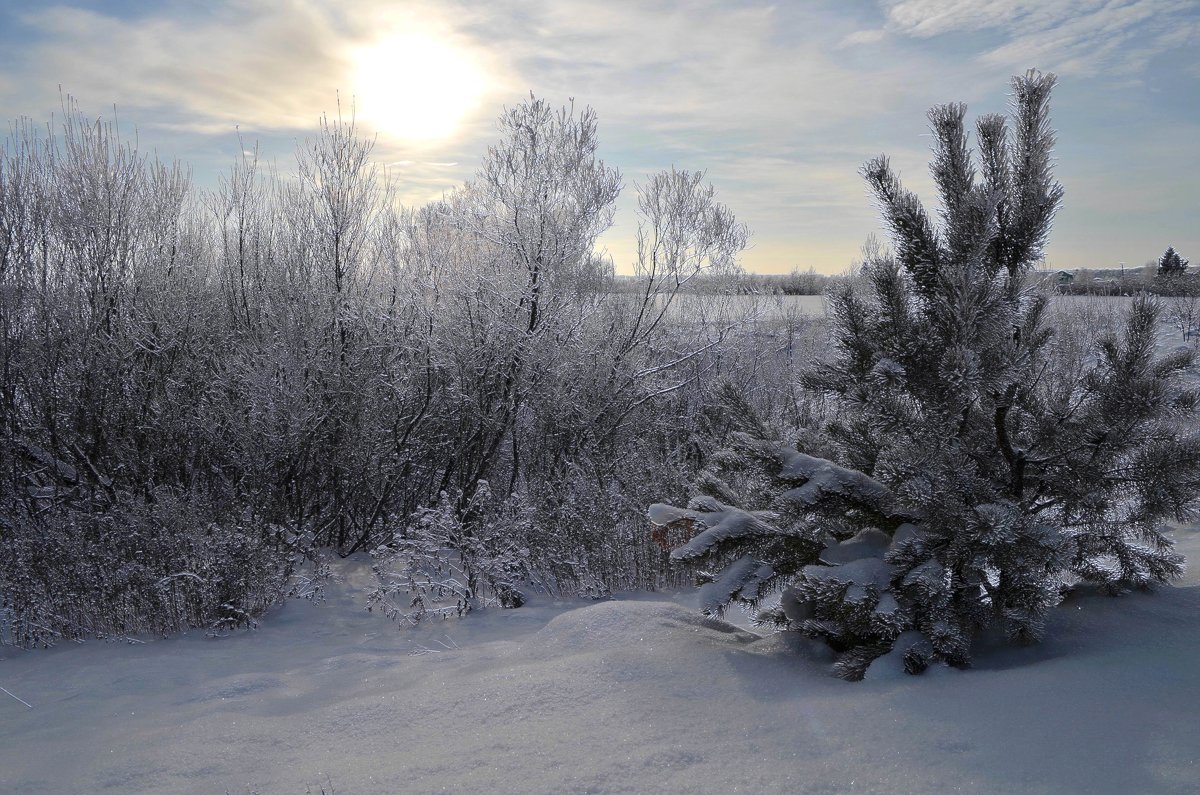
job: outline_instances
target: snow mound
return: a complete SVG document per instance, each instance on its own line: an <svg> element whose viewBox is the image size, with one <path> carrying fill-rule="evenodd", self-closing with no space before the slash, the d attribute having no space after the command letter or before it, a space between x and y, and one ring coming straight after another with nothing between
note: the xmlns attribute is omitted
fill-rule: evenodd
<svg viewBox="0 0 1200 795"><path fill-rule="evenodd" d="M861 684L831 678L829 649L790 632L758 637L682 604L628 599L598 603L536 601L518 610L491 610L402 632L354 602L352 590L364 572L344 567L347 580L333 589L324 608L294 601L266 616L259 629L215 641L196 634L134 645L94 643L31 653L0 647L0 714L0 793L300 793L325 789L344 795L407 792L737 792L1192 793L1200 757L1200 631L1200 589L1194 582L1114 599L1080 592L1051 613L1051 638L1041 646L983 648L970 672L935 667L921 677L904 676L899 653L875 662ZM1200 559L1200 532L1179 531L1180 552Z"/></svg>
<svg viewBox="0 0 1200 795"><path fill-rule="evenodd" d="M760 640L760 636L740 629L727 622L707 617L693 609L669 602L623 601L608 601L596 605L570 611L553 619L533 636L532 641L547 648L566 647L570 653L589 653L651 642L672 641L682 633L686 635L689 643L736 647Z"/></svg>

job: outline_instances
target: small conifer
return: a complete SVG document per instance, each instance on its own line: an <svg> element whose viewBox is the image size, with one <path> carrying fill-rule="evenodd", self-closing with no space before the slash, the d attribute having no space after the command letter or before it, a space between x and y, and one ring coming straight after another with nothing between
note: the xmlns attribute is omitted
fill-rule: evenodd
<svg viewBox="0 0 1200 795"><path fill-rule="evenodd" d="M1011 120L988 114L976 122L978 162L970 148L961 103L935 107L928 115L934 138L931 170L941 198L940 212L930 215L881 155L862 168L890 236L893 250L869 254L859 277L830 294L837 354L807 371L803 385L831 401L830 418L796 444L773 434L743 407L733 409L746 419L700 477L688 508L654 504L649 519L679 542L672 559L703 569L702 608L717 615L733 601L755 606L771 592L783 592L779 606L758 613L761 620L823 639L841 654L835 672L857 680L879 656L915 674L933 663L968 666L974 640L989 627L1001 628L1016 643L1041 639L1047 614L1073 586L1089 582L1113 593L1169 580L1181 573L1182 561L1161 529L1162 520L1190 516L1200 480L1200 441L1179 420L1197 401L1177 380L1193 359L1190 351L1155 356L1157 305L1150 298L1135 298L1121 333L1104 338L1093 358L1065 362L1047 316L1048 298L1027 285L1025 276L1039 259L1064 191L1052 174L1049 98L1056 77L1032 71L1013 79Z"/></svg>

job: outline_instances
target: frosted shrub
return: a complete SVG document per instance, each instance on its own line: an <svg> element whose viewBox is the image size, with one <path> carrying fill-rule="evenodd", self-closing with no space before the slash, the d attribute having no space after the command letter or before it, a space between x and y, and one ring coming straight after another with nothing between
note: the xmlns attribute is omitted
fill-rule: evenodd
<svg viewBox="0 0 1200 795"><path fill-rule="evenodd" d="M298 559L283 530L221 517L218 507L207 502L183 501L162 490L151 505L124 498L100 512L61 507L30 516L17 513L1 519L0 572L0 641L26 647L53 645L57 640L89 637L120 638L142 633L167 634L194 627L217 633L255 624L255 618L282 598Z"/></svg>
<svg viewBox="0 0 1200 795"><path fill-rule="evenodd" d="M401 524L389 543L374 550L374 570L380 585L368 595L369 609L379 608L386 616L400 623L414 624L431 617L460 617L480 606L520 607L526 600L525 592L531 588L546 588L548 582L533 569L529 545L532 526L531 513L522 499L496 500L485 480L478 485L461 510L458 501L443 492L435 506L419 510Z"/></svg>
<svg viewBox="0 0 1200 795"><path fill-rule="evenodd" d="M968 666L974 639L993 626L1018 643L1041 639L1047 613L1070 587L1088 582L1112 593L1171 580L1183 567L1160 523L1193 515L1200 443L1180 421L1197 403L1177 377L1191 365L1191 351L1155 357L1157 305L1137 298L1118 333L1101 334L1087 357L1070 337L1061 351L1046 317L1047 298L1026 287L1025 275L1038 260L1063 190L1052 178L1048 100L1055 78L1032 72L1013 80L1013 125L996 115L978 120L979 166L968 145L962 104L935 107L929 114L935 144L932 171L942 207L936 222L880 156L862 169L891 235L893 252L869 251L859 279L831 294L836 353L804 374L804 386L832 402L826 419L794 442L749 419L730 435L730 446L709 463L687 508L652 505L649 518L680 541L671 557L704 570L704 609L717 614L732 601L756 606L768 593L782 591L782 601L759 619L822 639L840 653L837 674L860 679L873 660L891 651L914 674L934 662Z"/></svg>
<svg viewBox="0 0 1200 795"><path fill-rule="evenodd" d="M68 103L60 129L23 119L12 126L0 152L0 587L17 642L182 627L245 624L281 594L318 594L321 577L285 582L295 556L405 548L409 555L396 565L431 583L443 556L462 577L460 599L500 599L507 586L595 595L613 588L660 587L676 576L645 531L641 506L656 496L680 496L699 463L691 455L700 415L737 323L718 294L735 277L748 234L699 173L671 169L639 186L638 278L622 291L598 240L612 221L621 175L600 159L596 115L532 98L507 110L473 180L422 209L403 209L352 119L325 118L313 138L300 144L292 176L261 166L249 147L211 193L194 187L184 166L159 162Z"/></svg>

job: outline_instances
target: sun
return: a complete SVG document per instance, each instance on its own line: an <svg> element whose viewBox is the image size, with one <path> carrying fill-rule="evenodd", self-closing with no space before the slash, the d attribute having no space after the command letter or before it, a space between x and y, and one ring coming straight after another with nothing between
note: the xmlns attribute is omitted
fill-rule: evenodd
<svg viewBox="0 0 1200 795"><path fill-rule="evenodd" d="M467 50L440 39L416 34L399 34L389 36L355 51L353 81L357 114L385 136L412 142L430 142L451 137L467 113L478 104L485 88L483 71Z"/></svg>

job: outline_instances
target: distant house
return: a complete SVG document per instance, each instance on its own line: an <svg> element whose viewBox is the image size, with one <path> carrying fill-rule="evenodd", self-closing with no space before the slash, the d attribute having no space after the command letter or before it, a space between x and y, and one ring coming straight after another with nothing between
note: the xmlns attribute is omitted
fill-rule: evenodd
<svg viewBox="0 0 1200 795"><path fill-rule="evenodd" d="M1058 270L1055 275L1056 283L1060 285L1072 284L1075 279L1075 275L1073 272L1062 270Z"/></svg>

